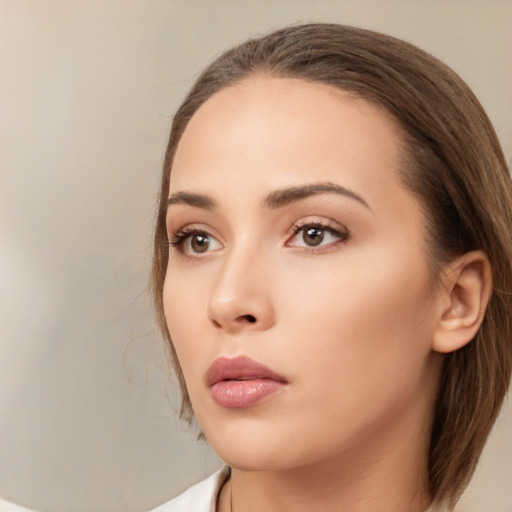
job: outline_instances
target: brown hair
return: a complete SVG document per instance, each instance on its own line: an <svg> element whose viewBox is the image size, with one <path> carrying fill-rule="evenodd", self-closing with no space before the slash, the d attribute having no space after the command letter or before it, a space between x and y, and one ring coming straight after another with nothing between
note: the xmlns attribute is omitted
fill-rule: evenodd
<svg viewBox="0 0 512 512"><path fill-rule="evenodd" d="M165 219L171 167L177 146L189 120L201 105L217 91L255 74L301 79L328 84L378 104L392 115L404 132L405 152L403 180L423 205L429 225L427 234L433 271L438 273L441 265L453 257L474 249L483 249L490 260L493 273L493 291L482 326L474 340L461 349L445 356L440 386L432 425L428 464L430 490L435 501L453 506L470 479L508 388L512 364L512 186L505 159L492 125L478 101L466 84L448 67L430 55L409 44L389 36L351 27L327 24L308 24L281 29L266 36L248 41L220 56L202 73L174 117L165 158L155 237L152 284L159 324L170 346L183 397L182 416L190 421L193 417L190 401L165 320L162 301L162 293L168 258Z"/></svg>

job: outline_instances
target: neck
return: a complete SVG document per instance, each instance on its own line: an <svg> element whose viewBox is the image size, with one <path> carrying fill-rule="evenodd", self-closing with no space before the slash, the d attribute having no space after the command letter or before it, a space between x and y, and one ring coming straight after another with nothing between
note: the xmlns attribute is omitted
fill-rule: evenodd
<svg viewBox="0 0 512 512"><path fill-rule="evenodd" d="M403 429L393 430L394 434L383 433L378 440L362 442L354 453L335 454L328 460L323 460L311 465L289 469L266 471L245 471L241 469L232 469L231 477L220 496L218 512L289 512L310 512L317 509L327 512L422 512L428 509L430 501L426 476L427 446L428 432L423 432L421 428L411 428L411 424L406 422Z"/></svg>

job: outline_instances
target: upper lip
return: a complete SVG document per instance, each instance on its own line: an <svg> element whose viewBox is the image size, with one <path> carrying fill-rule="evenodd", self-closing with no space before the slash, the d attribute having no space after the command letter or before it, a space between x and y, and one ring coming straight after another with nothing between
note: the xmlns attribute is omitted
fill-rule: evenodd
<svg viewBox="0 0 512 512"><path fill-rule="evenodd" d="M286 379L264 365L245 356L239 356L234 358L224 357L220 357L213 362L206 375L207 385L211 386L223 380L231 380L270 379L285 383Z"/></svg>

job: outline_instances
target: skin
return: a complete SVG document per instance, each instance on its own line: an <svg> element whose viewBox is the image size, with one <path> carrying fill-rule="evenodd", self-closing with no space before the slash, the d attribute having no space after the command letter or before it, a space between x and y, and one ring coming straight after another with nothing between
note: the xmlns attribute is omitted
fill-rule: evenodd
<svg viewBox="0 0 512 512"><path fill-rule="evenodd" d="M401 134L394 121L377 106L325 85L298 80L256 76L216 93L192 117L179 144L171 172L170 196L187 192L204 196L216 206L186 204L179 200L169 206L167 224L171 242L184 227L188 230L180 246L171 247L164 289L165 314L197 419L213 448L232 469L232 477L221 493L218 509L241 511L284 511L419 512L427 509L430 501L425 478L428 431L442 360L432 347L450 299L444 288L433 284L428 266L424 216L419 202L400 181ZM283 389L248 409L229 409L216 404L204 377L215 358L246 355L287 378ZM290 187L329 183L350 190L353 196L325 191L272 208L264 201L271 194ZM321 244L311 247L300 227L313 224L328 226ZM189 230L210 235L207 251L203 250Z"/></svg>

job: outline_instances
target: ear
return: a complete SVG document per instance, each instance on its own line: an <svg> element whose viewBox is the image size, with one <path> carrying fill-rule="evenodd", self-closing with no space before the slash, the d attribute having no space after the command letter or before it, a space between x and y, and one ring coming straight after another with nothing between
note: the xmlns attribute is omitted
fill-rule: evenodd
<svg viewBox="0 0 512 512"><path fill-rule="evenodd" d="M489 300L492 286L492 275L489 260L483 251L473 251L456 258L446 266L441 277L442 311L434 334L432 347L434 351L442 353L452 352L464 346L474 338L483 320L485 311Z"/></svg>

